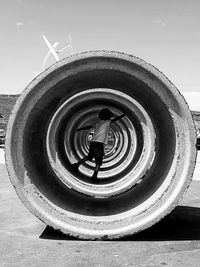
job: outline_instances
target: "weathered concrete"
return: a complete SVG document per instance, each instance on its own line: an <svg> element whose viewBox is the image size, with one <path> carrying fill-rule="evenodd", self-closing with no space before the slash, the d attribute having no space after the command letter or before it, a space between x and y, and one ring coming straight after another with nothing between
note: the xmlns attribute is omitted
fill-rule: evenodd
<svg viewBox="0 0 200 267"><path fill-rule="evenodd" d="M0 256L0 266L21 266L19 267L28 266L89 266L138 266L172 266L181 267L188 266L199 267L200 255L200 182L194 180L180 205L168 216L160 222L149 229L140 233L118 241L83 241L74 239L66 236L47 227L34 216L26 209L18 198L9 180L6 170L5 165L0 164Z"/></svg>
<svg viewBox="0 0 200 267"><path fill-rule="evenodd" d="M196 133L191 113L184 99L176 88L158 69L136 57L118 52L108 51L93 51L74 55L58 62L31 82L18 99L9 120L6 137L6 162L11 181L19 196L29 210L44 222L55 229L61 229L63 233L86 239L110 239L123 237L146 229L160 220L170 212L179 202L191 182L196 160ZM103 106L109 107L115 115L119 115L125 110L126 117L109 128L118 136L119 143L113 153L104 156L104 163L98 174L99 184L91 183L91 176L94 169L94 163L89 163L81 166L79 174L75 173L70 165L88 154L88 143L87 134L76 134L76 129L89 122L93 124L98 117L99 112Z"/></svg>

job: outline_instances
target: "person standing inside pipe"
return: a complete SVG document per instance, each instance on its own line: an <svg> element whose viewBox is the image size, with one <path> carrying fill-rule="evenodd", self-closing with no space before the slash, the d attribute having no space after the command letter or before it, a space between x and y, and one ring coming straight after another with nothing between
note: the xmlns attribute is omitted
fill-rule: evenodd
<svg viewBox="0 0 200 267"><path fill-rule="evenodd" d="M96 165L92 177L92 181L96 182L98 181L97 176L103 161L104 151L104 145L107 144L108 136L108 129L111 123L118 121L126 115L124 111L122 115L114 117L114 115L108 108L103 108L99 113L99 122L98 122L94 125L90 125L82 127L77 129L77 131L86 130L88 130L94 128L94 133L90 142L89 151L88 155L81 159L79 162L72 164L72 169L76 172L78 172L78 169L80 165L89 160L90 162L94 157ZM112 119L113 116L114 118Z"/></svg>

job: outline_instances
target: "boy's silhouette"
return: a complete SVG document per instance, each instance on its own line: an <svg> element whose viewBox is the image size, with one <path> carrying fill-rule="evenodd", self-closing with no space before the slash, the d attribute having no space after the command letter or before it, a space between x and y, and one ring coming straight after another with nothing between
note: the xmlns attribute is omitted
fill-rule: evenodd
<svg viewBox="0 0 200 267"><path fill-rule="evenodd" d="M86 130L93 128L94 128L94 133L92 138L90 142L89 151L88 155L83 158L78 162L73 164L72 167L75 172L79 172L78 171L79 166L88 160L91 161L94 157L96 165L92 178L95 181L97 181L97 176L99 171L102 164L104 153L104 145L107 144L107 138L108 129L111 123L115 122L125 116L125 113L112 119L111 118L115 115L107 108L103 108L99 113L99 122L98 122L94 125L90 125L77 129L77 131Z"/></svg>

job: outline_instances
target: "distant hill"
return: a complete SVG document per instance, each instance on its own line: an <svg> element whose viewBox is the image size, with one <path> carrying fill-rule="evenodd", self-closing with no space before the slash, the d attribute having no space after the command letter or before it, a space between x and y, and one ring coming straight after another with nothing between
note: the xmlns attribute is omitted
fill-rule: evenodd
<svg viewBox="0 0 200 267"><path fill-rule="evenodd" d="M5 128L9 118L11 112L17 99L20 96L18 95L8 95L0 94L0 115L1 113L4 117L4 120L1 120L0 118L0 126L1 128Z"/></svg>
<svg viewBox="0 0 200 267"><path fill-rule="evenodd" d="M19 95L10 95L0 94L0 114L3 114L4 118L4 123L0 118L0 128L5 128L9 118L10 114ZM198 128L200 129L200 112L191 111L195 122Z"/></svg>

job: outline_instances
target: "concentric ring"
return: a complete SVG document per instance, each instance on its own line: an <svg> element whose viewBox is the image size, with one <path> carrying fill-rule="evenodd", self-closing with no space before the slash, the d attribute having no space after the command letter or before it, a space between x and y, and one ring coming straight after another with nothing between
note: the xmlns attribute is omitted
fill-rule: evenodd
<svg viewBox="0 0 200 267"><path fill-rule="evenodd" d="M140 180L150 167L153 162L155 141L155 133L153 125L149 116L142 106L132 98L122 93L112 89L102 88L90 89L75 95L63 103L55 113L50 121L47 134L46 145L50 164L62 182L69 187L81 193L95 197L104 198L120 194L134 186ZM99 175L99 184L95 184L91 183L91 178L95 163L88 163L80 168L80 172L77 176L70 169L70 165L87 155L88 149L87 140L88 132L76 133L76 129L80 127L85 126L89 123L95 123L98 119L97 114L103 106L108 106L116 115L120 114L120 110L126 109L128 116L122 120L110 127L110 130L116 132L119 137L119 144L115 152L111 155L107 154L103 165ZM140 147L140 154L135 161L136 152L138 147L137 140L139 138L146 141ZM134 120L140 122L140 133L136 135L136 132ZM59 148L62 146L65 148L63 154ZM81 179L81 174L89 179ZM109 182L101 183L106 181L110 177ZM98 98L98 104L94 103ZM71 111L76 109L77 112ZM117 105L118 109L115 108Z"/></svg>
<svg viewBox="0 0 200 267"><path fill-rule="evenodd" d="M19 98L9 120L6 137L6 163L11 181L20 198L29 210L41 220L47 224L67 234L87 239L111 239L132 234L147 228L157 222L170 212L179 202L190 183L195 165L196 151L196 135L191 113L184 99L173 84L159 71L151 65L136 57L117 52L107 51L95 51L74 55L57 63L33 80ZM99 184L94 185L91 181L95 163L90 161L81 166L79 175L73 172L71 165L87 154L92 132L83 131L77 132L77 128L97 121L99 112L102 107L109 107L116 115L120 115L122 111L126 110L126 117L110 126L110 145L106 149L104 161L99 174Z"/></svg>

